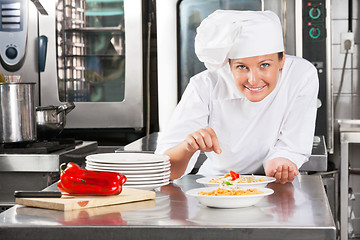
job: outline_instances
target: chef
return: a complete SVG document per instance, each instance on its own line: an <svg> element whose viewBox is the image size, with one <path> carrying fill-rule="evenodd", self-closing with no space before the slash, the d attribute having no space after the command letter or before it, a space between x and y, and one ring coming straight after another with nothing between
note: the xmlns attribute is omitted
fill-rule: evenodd
<svg viewBox="0 0 360 240"><path fill-rule="evenodd" d="M159 136L156 152L169 155L171 164L171 179L175 179L191 172L201 151L205 152L207 158L197 173L206 176L218 176L226 174L231 170L243 174L257 174L264 173L282 183L292 182L299 172L299 168L307 161L311 153L313 140L317 107L318 81L317 70L310 62L295 56L285 55L281 23L277 15L270 11L249 11L217 10L201 22L195 40L195 51L199 60L205 64L206 70L192 77L166 129Z"/></svg>

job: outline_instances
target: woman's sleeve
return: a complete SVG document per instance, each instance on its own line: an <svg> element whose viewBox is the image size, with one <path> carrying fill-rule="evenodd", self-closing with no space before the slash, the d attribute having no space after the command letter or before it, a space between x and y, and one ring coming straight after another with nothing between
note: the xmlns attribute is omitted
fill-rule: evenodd
<svg viewBox="0 0 360 240"><path fill-rule="evenodd" d="M316 67L312 66L302 73L294 74L296 76L303 76L301 77L297 77L296 81L301 81L298 89L293 96L288 96L291 98L295 98L294 101L290 101L289 108L282 124L277 142L270 150L267 156L264 160L264 163L269 160L280 157L289 159L297 165L298 169L307 161L311 154L313 142L317 109L317 101L319 82Z"/></svg>
<svg viewBox="0 0 360 240"><path fill-rule="evenodd" d="M191 79L191 80L183 94L181 100L178 104L164 132L160 133L155 153L163 153L167 150L179 144L185 139L187 135L200 129L208 127L209 111L209 86L202 81L199 81L205 84L199 84L194 81L198 79ZM201 151L197 151L190 160L184 175L190 173L194 166Z"/></svg>

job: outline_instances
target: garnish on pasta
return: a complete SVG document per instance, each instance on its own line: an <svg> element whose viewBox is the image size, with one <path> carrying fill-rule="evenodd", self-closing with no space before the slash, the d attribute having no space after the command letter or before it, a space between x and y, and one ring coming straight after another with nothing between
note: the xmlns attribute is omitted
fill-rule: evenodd
<svg viewBox="0 0 360 240"><path fill-rule="evenodd" d="M252 175L253 176L241 176L238 172L235 176L235 172L231 171L229 172L232 174L225 174L225 175L221 177L213 178L208 182L211 183L217 183L221 184L225 182L228 185L240 183L252 183L263 182L265 181L265 177L258 178Z"/></svg>

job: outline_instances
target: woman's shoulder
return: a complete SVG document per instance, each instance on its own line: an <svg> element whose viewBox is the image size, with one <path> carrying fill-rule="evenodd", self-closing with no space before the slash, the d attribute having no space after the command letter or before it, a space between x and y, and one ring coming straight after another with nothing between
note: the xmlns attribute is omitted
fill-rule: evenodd
<svg viewBox="0 0 360 240"><path fill-rule="evenodd" d="M297 70L301 70L301 71L305 70L316 71L316 68L313 63L301 57L290 55L286 55L285 63L285 67L291 68L295 67Z"/></svg>
<svg viewBox="0 0 360 240"><path fill-rule="evenodd" d="M283 74L284 78L288 81L284 81L286 82L292 87L290 88L295 88L296 85L300 88L301 88L305 85L309 85L309 84L315 87L318 83L318 75L316 67L312 63L305 59L300 57L288 55L286 55L285 66L284 64Z"/></svg>

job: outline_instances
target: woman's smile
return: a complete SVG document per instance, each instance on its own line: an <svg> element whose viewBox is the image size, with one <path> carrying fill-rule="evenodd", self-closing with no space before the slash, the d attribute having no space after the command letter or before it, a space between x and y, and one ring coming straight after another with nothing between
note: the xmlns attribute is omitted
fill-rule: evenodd
<svg viewBox="0 0 360 240"><path fill-rule="evenodd" d="M267 86L268 85L265 85L261 87L253 87L243 86L251 93L258 93L263 91Z"/></svg>

